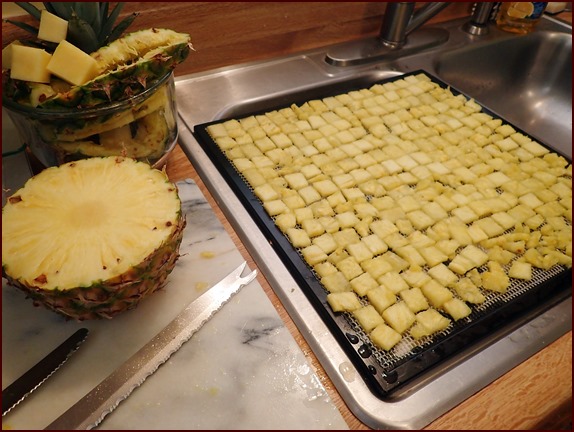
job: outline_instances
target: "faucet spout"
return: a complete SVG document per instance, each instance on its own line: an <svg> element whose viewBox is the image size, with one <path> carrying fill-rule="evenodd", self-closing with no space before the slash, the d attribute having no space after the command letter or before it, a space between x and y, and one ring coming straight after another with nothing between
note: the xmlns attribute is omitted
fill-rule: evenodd
<svg viewBox="0 0 574 432"><path fill-rule="evenodd" d="M386 46L393 48L400 48L405 44L407 35L414 31L449 5L449 2L434 2L428 3L415 11L415 2L388 2L379 36L381 42Z"/></svg>

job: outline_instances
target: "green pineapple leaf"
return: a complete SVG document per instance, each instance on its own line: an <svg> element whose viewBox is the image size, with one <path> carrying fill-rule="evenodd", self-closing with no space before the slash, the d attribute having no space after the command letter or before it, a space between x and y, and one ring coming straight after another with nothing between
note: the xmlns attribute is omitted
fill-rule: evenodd
<svg viewBox="0 0 574 432"><path fill-rule="evenodd" d="M74 12L85 21L88 23L93 30L94 34L99 34L101 29L101 22L100 11L101 5L97 2L74 2Z"/></svg>
<svg viewBox="0 0 574 432"><path fill-rule="evenodd" d="M62 2L51 2L52 6L56 13L56 15L63 19L68 20L71 18L73 9L74 9L74 3Z"/></svg>
<svg viewBox="0 0 574 432"><path fill-rule="evenodd" d="M16 2L14 3L23 9L29 14L37 20L39 21L41 16L41 11L35 6L28 2Z"/></svg>
<svg viewBox="0 0 574 432"><path fill-rule="evenodd" d="M3 22L6 22L14 25L36 36L37 36L39 29L33 26L23 22L15 21L8 19L4 19Z"/></svg>
<svg viewBox="0 0 574 432"><path fill-rule="evenodd" d="M138 13L132 13L132 14L123 19L113 30L110 34L105 41L104 46L114 41L119 38L134 20L138 15Z"/></svg>
<svg viewBox="0 0 574 432"><path fill-rule="evenodd" d="M88 22L78 16L74 10L68 22L68 33L66 39L75 46L88 54L89 54L95 51L99 48L98 39L94 30Z"/></svg>

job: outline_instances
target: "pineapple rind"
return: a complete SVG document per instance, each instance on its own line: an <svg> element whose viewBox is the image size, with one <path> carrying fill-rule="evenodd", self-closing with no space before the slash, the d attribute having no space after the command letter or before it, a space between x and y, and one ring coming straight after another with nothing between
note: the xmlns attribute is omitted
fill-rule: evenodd
<svg viewBox="0 0 574 432"><path fill-rule="evenodd" d="M129 224L118 216L100 228L91 226L76 226L60 214L61 220L71 226L67 231L65 226L58 227L45 211L51 200L44 198L58 180L57 173L64 169L72 169L69 164L56 168L50 168L29 181L21 190L12 195L3 211L2 237L3 255L3 275L9 284L24 291L37 305L42 305L64 316L77 320L111 318L119 313L136 307L140 301L163 287L177 260L186 222L182 212L176 187L167 180L165 173L151 169L150 165L125 158L111 157L86 159L81 165L91 165L92 173L85 176L90 167L82 171L76 167L66 178L69 183L79 183L91 177L91 182L84 182L85 196L92 196L102 190L107 194L124 201L145 200L146 204L132 210L136 219L141 219L144 230L138 229L138 237L147 232L137 245L137 237L118 234L115 225L119 223L121 231L130 232ZM55 239L52 248L62 249L75 244L74 238L82 237L82 231L94 231L104 238L107 231L130 244L123 249L117 248L119 262L114 266L112 261L102 266L102 259L90 252L93 261L86 262L81 248L75 248L67 255L61 253L55 262L50 258L57 253L49 247L43 247L52 235ZM52 230L43 238L29 226L28 213L33 213L33 218L43 218ZM31 206L21 211L14 211L16 207L21 208L34 201L28 189L33 187L38 189L37 201L43 208L39 211ZM153 182L152 193L145 196L138 195L137 188L144 189L143 179L147 182ZM17 253L26 245L32 250L32 254ZM42 272L42 266L48 266L52 260L51 272ZM37 272L30 276L22 275L28 268ZM107 182L116 183L117 195ZM130 197L129 190L135 183L136 189ZM13 223L14 219L25 220L23 224ZM36 259L36 265L30 265L30 257ZM98 242L94 236L86 235L89 240ZM69 195L58 202L66 204ZM97 221L90 220L87 225L97 225ZM127 165L128 175L121 175ZM119 181L127 182L123 189ZM96 182L92 176L99 172ZM105 238L110 244L114 239ZM122 166L119 170L113 166Z"/></svg>

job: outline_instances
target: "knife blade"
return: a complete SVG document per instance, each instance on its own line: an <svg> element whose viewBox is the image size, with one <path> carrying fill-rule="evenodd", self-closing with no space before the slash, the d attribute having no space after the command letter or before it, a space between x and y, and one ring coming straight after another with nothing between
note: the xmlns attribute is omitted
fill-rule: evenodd
<svg viewBox="0 0 574 432"><path fill-rule="evenodd" d="M6 415L31 393L47 380L52 374L56 372L77 349L86 338L89 332L85 327L78 330L35 365L2 391L2 417Z"/></svg>
<svg viewBox="0 0 574 432"><path fill-rule="evenodd" d="M256 277L257 271L253 271L244 277L240 276L246 266L244 262L223 279L192 302L163 329L144 346L75 404L44 429L47 430L59 430L90 429L95 427L139 386L164 363L227 302L235 294L244 286L248 284Z"/></svg>

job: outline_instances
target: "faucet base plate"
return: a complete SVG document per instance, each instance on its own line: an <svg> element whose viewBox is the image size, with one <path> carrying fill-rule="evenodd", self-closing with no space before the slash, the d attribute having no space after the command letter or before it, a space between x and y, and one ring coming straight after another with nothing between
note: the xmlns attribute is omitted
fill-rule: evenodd
<svg viewBox="0 0 574 432"><path fill-rule="evenodd" d="M385 45L378 37L349 42L338 45L329 50L325 57L325 61L329 64L335 66L355 66L378 61L391 59L417 53L423 50L437 46L447 41L449 36L448 30L436 28L425 28L413 32L409 34L404 45L395 48Z"/></svg>

